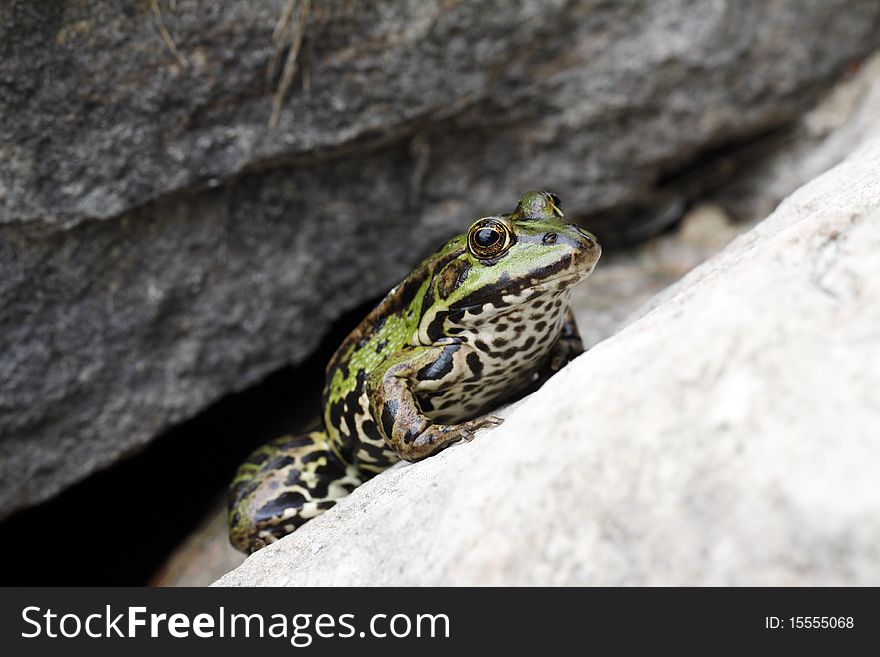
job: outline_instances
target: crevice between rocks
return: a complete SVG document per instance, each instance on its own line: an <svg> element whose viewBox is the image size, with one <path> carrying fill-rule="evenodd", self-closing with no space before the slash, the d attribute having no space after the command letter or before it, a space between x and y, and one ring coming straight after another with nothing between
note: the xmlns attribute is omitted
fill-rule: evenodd
<svg viewBox="0 0 880 657"><path fill-rule="evenodd" d="M325 364L340 341L374 304L372 300L347 313L336 322L312 356L301 365L281 368L242 392L227 395L191 419L173 427L136 454L86 478L44 503L20 512L0 523L0 542L7 562L15 561L17 568L6 571L4 585L144 585L150 583L171 553L224 501L226 488L238 465L259 445L284 433L304 429L317 418Z"/></svg>

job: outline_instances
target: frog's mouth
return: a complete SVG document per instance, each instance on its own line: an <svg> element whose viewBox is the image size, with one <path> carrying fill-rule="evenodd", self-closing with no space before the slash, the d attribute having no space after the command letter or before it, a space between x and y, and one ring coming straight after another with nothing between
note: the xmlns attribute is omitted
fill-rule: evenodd
<svg viewBox="0 0 880 657"><path fill-rule="evenodd" d="M515 310L522 304L527 303L546 295L563 293L588 276L592 268L585 273L567 270L563 273L535 284L527 284L498 296L486 294L482 299L475 299L466 305L455 304L452 308L456 311L478 314L486 310L487 305L500 311Z"/></svg>
<svg viewBox="0 0 880 657"><path fill-rule="evenodd" d="M598 256L587 265L577 262L577 261L556 275L540 281L526 287L531 290L538 291L545 293L557 289L566 289L584 280L593 272L598 261Z"/></svg>

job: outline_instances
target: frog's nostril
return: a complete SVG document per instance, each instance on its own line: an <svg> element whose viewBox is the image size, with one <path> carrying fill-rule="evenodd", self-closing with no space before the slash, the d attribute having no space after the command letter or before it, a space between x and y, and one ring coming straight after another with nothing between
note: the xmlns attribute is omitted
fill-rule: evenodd
<svg viewBox="0 0 880 657"><path fill-rule="evenodd" d="M544 245L551 245L556 243L558 238L557 234L553 232L547 232L543 237L542 241Z"/></svg>

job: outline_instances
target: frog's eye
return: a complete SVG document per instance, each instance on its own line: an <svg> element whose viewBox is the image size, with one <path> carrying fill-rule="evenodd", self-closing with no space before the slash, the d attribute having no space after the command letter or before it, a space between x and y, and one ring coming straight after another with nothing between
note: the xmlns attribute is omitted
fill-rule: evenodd
<svg viewBox="0 0 880 657"><path fill-rule="evenodd" d="M563 209L562 202L557 194L547 192L550 199L557 208L561 210Z"/></svg>
<svg viewBox="0 0 880 657"><path fill-rule="evenodd" d="M494 219L485 219L474 223L468 234L468 248L474 256L481 259L490 259L500 257L509 249L513 241L509 227L501 221Z"/></svg>

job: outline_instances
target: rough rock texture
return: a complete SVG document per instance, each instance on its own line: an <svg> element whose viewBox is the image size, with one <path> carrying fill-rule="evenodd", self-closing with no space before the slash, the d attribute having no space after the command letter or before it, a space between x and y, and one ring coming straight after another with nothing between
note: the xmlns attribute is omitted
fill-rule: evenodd
<svg viewBox="0 0 880 657"><path fill-rule="evenodd" d="M394 468L364 485L331 511L256 555L219 581L219 585L462 584L703 585L880 585L880 489L876 481L880 456L880 196L880 134L849 159L792 195L774 214L664 294L662 302L631 325L582 356L514 409L503 426L418 464Z"/></svg>
<svg viewBox="0 0 880 657"><path fill-rule="evenodd" d="M699 189L686 174L721 145L741 142L793 121L850 62L870 52L880 41L880 6L870 1L748 3L434 2L294 3L290 20L277 27L288 2L164 2L118 1L39 3L17 0L0 7L0 390L0 516L41 499L149 441L156 433L284 364L303 360L339 313L385 291L425 252L477 214L505 209L524 188L551 187L565 197L573 215L611 211L606 234L638 224L613 213L628 208L673 209ZM297 71L273 130L268 128L289 48L302 32ZM269 81L266 68L277 53L280 64Z"/></svg>
<svg viewBox="0 0 880 657"><path fill-rule="evenodd" d="M876 128L877 118L880 114L880 52L864 62L855 73L838 84L818 105L807 112L779 139L770 139L756 145L756 153L750 158L740 153L738 172L716 192L707 194L741 223L756 222L767 216L784 197L842 160L862 144L866 135Z"/></svg>

